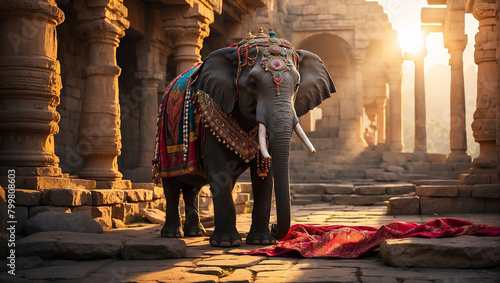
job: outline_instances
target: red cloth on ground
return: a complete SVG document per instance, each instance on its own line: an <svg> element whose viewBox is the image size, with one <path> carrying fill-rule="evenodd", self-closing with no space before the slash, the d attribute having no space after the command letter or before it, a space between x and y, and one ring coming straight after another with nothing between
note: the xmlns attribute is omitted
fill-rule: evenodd
<svg viewBox="0 0 500 283"><path fill-rule="evenodd" d="M387 239L397 239L411 237L420 237L433 238L452 237L464 235L491 236L500 236L500 227L486 225L476 224L466 221L449 218L439 218L420 225L415 223L405 222L395 222L376 228L364 226L345 226L341 225L323 226L317 226L297 224L292 226L286 236L274 246L269 248L259 249L243 253L251 255L284 256L292 256L338 258L356 258L364 255L377 249L380 243Z"/></svg>

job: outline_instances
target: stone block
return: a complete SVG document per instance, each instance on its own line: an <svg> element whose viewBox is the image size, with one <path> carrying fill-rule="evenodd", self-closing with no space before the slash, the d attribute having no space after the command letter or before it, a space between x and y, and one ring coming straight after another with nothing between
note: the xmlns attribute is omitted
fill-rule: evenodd
<svg viewBox="0 0 500 283"><path fill-rule="evenodd" d="M234 198L234 203L237 204L243 203L246 204L250 199L250 194L246 193L238 193L235 199Z"/></svg>
<svg viewBox="0 0 500 283"><path fill-rule="evenodd" d="M454 168L453 164L443 163L432 163L430 166L430 170L433 171L453 171L454 169Z"/></svg>
<svg viewBox="0 0 500 283"><path fill-rule="evenodd" d="M485 213L500 213L500 198L488 198L484 199L485 203Z"/></svg>
<svg viewBox="0 0 500 283"><path fill-rule="evenodd" d="M92 206L78 206L80 207L76 207L72 208L70 213L74 213L85 214L93 218L95 218L92 215Z"/></svg>
<svg viewBox="0 0 500 283"><path fill-rule="evenodd" d="M390 172L383 172L375 174L374 179L374 180L384 182L389 182L396 181L398 180L398 176L396 173Z"/></svg>
<svg viewBox="0 0 500 283"><path fill-rule="evenodd" d="M472 165L471 163L454 163L453 165L454 167L454 171L464 172L468 172Z"/></svg>
<svg viewBox="0 0 500 283"><path fill-rule="evenodd" d="M379 254L385 263L393 266L408 267L412 266L430 268L491 268L500 265L500 237L491 237L459 236L461 237L443 238L422 238L416 237L401 239L392 239L386 240L380 244Z"/></svg>
<svg viewBox="0 0 500 283"><path fill-rule="evenodd" d="M148 221L154 224L159 224L164 225L166 216L165 212L162 211L157 209L140 209L140 214L148 219Z"/></svg>
<svg viewBox="0 0 500 283"><path fill-rule="evenodd" d="M410 162L405 165L408 171L412 172L417 171L429 171L431 163L430 162L420 161L414 161Z"/></svg>
<svg viewBox="0 0 500 283"><path fill-rule="evenodd" d="M305 205L312 204L312 200L308 199L292 199L291 201L291 205Z"/></svg>
<svg viewBox="0 0 500 283"><path fill-rule="evenodd" d="M125 198L125 192L121 190L94 190L90 193L92 194L92 204L95 206L106 205L120 203L124 202Z"/></svg>
<svg viewBox="0 0 500 283"><path fill-rule="evenodd" d="M387 206L387 214L392 215L416 215L420 214L420 202L418 197L394 197L390 198Z"/></svg>
<svg viewBox="0 0 500 283"><path fill-rule="evenodd" d="M294 201L295 200L303 199L310 200L313 202L321 202L322 194L294 194L293 197Z"/></svg>
<svg viewBox="0 0 500 283"><path fill-rule="evenodd" d="M16 228L16 234L23 233L25 232L25 225L29 218L29 211L28 207L24 206L17 205L15 208L15 221L17 221Z"/></svg>
<svg viewBox="0 0 500 283"><path fill-rule="evenodd" d="M440 214L463 213L484 213L485 209L485 204L484 199L472 198L459 198L437 197L439 198L431 197L420 197L420 206L422 215L431 215L435 213Z"/></svg>
<svg viewBox="0 0 500 283"><path fill-rule="evenodd" d="M27 177L24 184L24 188L29 189L42 190L55 189L59 189L63 188L66 189L83 189L92 190L96 188L96 181L92 180L76 179L69 178L49 177L45 177L37 176L35 177Z"/></svg>
<svg viewBox="0 0 500 283"><path fill-rule="evenodd" d="M100 225L89 216L85 214L75 213L68 213L50 211L46 212L40 213L26 221L26 226L25 228L26 234L30 235L36 233L50 231L65 231L87 233L102 233L103 231Z"/></svg>
<svg viewBox="0 0 500 283"><path fill-rule="evenodd" d="M321 194L325 193L326 189L324 184L293 184L290 188L298 194Z"/></svg>
<svg viewBox="0 0 500 283"><path fill-rule="evenodd" d="M461 174L460 177L460 183L463 184L467 185L482 184L489 184L490 182L490 175L488 174Z"/></svg>
<svg viewBox="0 0 500 283"><path fill-rule="evenodd" d="M376 174L381 173L385 172L384 171L384 169L380 169L376 168L374 169L367 169L365 170L365 174L366 178L370 179L374 179Z"/></svg>
<svg viewBox="0 0 500 283"><path fill-rule="evenodd" d="M153 198L153 191L148 190L144 189L139 189L135 190L126 190L126 198L127 202L132 202L151 201Z"/></svg>
<svg viewBox="0 0 500 283"><path fill-rule="evenodd" d="M132 184L130 180L118 180L114 181L98 181L97 180L95 189L102 189L121 190L129 190L132 188Z"/></svg>
<svg viewBox="0 0 500 283"><path fill-rule="evenodd" d="M92 196L91 192L87 190L77 189L52 189L48 190L42 190L42 204L46 205L55 206L77 206L92 205Z"/></svg>
<svg viewBox="0 0 500 283"><path fill-rule="evenodd" d="M151 239L138 239L126 242L121 253L123 258L126 260L151 260L175 258L183 258L186 254L187 248L186 244L183 240L171 238L156 237Z"/></svg>
<svg viewBox="0 0 500 283"><path fill-rule="evenodd" d="M241 192L246 193L252 193L252 183L250 182L238 182L239 186L240 184Z"/></svg>
<svg viewBox="0 0 500 283"><path fill-rule="evenodd" d="M234 203L236 214L242 214L246 213L246 209L247 207L246 203L236 203L235 205Z"/></svg>
<svg viewBox="0 0 500 283"><path fill-rule="evenodd" d="M93 260L116 257L120 252L122 245L121 241L112 239L108 236L100 234L82 233L62 231L54 231L52 232L42 232L31 235L21 239L16 242L16 256L22 257L37 256L44 258L55 259L84 260Z"/></svg>
<svg viewBox="0 0 500 283"><path fill-rule="evenodd" d="M392 165L388 165L386 168L387 171L397 173L402 173L404 172L404 168L400 166Z"/></svg>
<svg viewBox="0 0 500 283"><path fill-rule="evenodd" d="M418 186L416 190L416 194L417 196L426 197L458 197L458 186L438 185L421 185L423 186Z"/></svg>
<svg viewBox="0 0 500 283"><path fill-rule="evenodd" d="M385 186L386 194L393 195L400 195L414 193L416 190L416 186L412 184L390 184L392 185L387 185Z"/></svg>
<svg viewBox="0 0 500 283"><path fill-rule="evenodd" d="M426 156L426 161L430 162L431 163L446 163L447 159L446 155L445 154L433 153L427 153Z"/></svg>
<svg viewBox="0 0 500 283"><path fill-rule="evenodd" d="M156 199L150 202L149 203L149 208L156 209L158 209L164 211L166 210L166 200L163 198L159 199ZM201 211L201 208L200 209Z"/></svg>
<svg viewBox="0 0 500 283"><path fill-rule="evenodd" d="M334 203L338 205L372 205L376 203L381 201L381 199L379 195L334 195Z"/></svg>
<svg viewBox="0 0 500 283"><path fill-rule="evenodd" d="M34 207L29 207L29 218L31 218L38 214L39 213L49 211L54 211L59 212L70 213L72 212L70 208L69 207L49 206L32 206Z"/></svg>
<svg viewBox="0 0 500 283"><path fill-rule="evenodd" d="M351 194L354 192L354 188L353 185L337 184L329 184L325 185L326 194Z"/></svg>
<svg viewBox="0 0 500 283"><path fill-rule="evenodd" d="M472 186L466 185L459 185L458 188L458 196L461 197L465 197L467 198L472 197Z"/></svg>
<svg viewBox="0 0 500 283"><path fill-rule="evenodd" d="M152 190L153 192L153 199L159 199L164 197L164 192L163 187L158 186L154 186Z"/></svg>
<svg viewBox="0 0 500 283"><path fill-rule="evenodd" d="M199 197L199 210L202 211L212 213L214 212L213 203L213 201L211 197Z"/></svg>
<svg viewBox="0 0 500 283"><path fill-rule="evenodd" d="M481 185L476 185L472 186L472 197L481 198L500 198L500 184L483 184Z"/></svg>
<svg viewBox="0 0 500 283"><path fill-rule="evenodd" d="M411 157L411 153L400 152L396 152L384 151L382 155L382 160L387 163L397 165L401 165L406 163L410 161Z"/></svg>
<svg viewBox="0 0 500 283"><path fill-rule="evenodd" d="M16 205L29 206L35 206L40 204L41 196L41 191L31 190L15 189L15 194L16 198L15 199Z"/></svg>
<svg viewBox="0 0 500 283"><path fill-rule="evenodd" d="M364 195L382 195L386 193L386 189L384 185L370 185L366 186L355 186L354 188L354 192L355 194Z"/></svg>
<svg viewBox="0 0 500 283"><path fill-rule="evenodd" d="M125 223L130 223L134 221L139 215L139 204L137 203L122 203L120 204L116 204L112 206L112 218L115 218L120 220L124 222Z"/></svg>
<svg viewBox="0 0 500 283"><path fill-rule="evenodd" d="M112 228L120 229L122 228L126 228L126 226L123 222L123 221L120 220L115 218L114 218L111 219L112 223Z"/></svg>

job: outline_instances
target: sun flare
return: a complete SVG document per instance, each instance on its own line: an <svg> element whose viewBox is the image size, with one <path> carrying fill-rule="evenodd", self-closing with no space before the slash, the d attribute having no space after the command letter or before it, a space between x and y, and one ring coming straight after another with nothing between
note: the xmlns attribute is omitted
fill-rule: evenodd
<svg viewBox="0 0 500 283"><path fill-rule="evenodd" d="M398 40L402 49L403 52L413 53L417 53L422 48L423 44L423 38L422 31L419 29L421 28L417 26L415 27L408 27L404 29L400 29L398 33Z"/></svg>

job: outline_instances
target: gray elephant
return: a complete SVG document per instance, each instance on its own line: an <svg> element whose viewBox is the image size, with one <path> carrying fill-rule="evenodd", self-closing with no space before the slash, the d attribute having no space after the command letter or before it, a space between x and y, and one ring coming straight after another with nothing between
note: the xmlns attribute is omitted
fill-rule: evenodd
<svg viewBox="0 0 500 283"><path fill-rule="evenodd" d="M261 30L257 36L249 35L236 46L219 49L209 54L204 62L178 78L176 84L170 86L160 108L154 169L157 179L162 178L167 204L166 221L160 235L167 237L200 236L205 232L198 215L198 192L202 186L209 183L213 195L215 228L210 238L210 245L226 247L240 245L242 240L236 228L236 215L231 192L237 179L246 169L250 168L254 202L251 227L246 239L247 244L271 244L284 237L290 228L290 191L289 160L291 148L291 136L294 129L306 146L314 153L314 148L298 123L298 117L305 114L331 96L336 90L328 71L319 57L311 52L300 50L295 51L292 45L284 39L277 38L274 31L264 34ZM274 185L275 191L277 215L277 223L269 229L272 189ZM185 203L186 220L183 228L178 207L181 190ZM168 135L169 130L181 132ZM170 170L165 164L171 162ZM168 175L167 169L175 172Z"/></svg>

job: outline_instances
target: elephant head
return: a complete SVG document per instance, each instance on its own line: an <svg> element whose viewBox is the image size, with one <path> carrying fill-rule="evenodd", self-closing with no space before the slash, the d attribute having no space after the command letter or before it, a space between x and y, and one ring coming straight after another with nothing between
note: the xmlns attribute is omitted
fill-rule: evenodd
<svg viewBox="0 0 500 283"><path fill-rule="evenodd" d="M211 53L200 67L197 80L193 83L193 87L206 92L226 112L237 118L242 128L250 130L259 124L259 143L262 156L266 158L272 158L272 165L277 212L277 225L273 225L272 234L276 239L282 239L287 233L290 226L290 193L289 160L291 148L291 137L293 128L309 149L314 152L314 148L305 135L298 122L298 117L305 114L336 92L334 84L324 64L318 56L310 52L302 50L295 51L290 42L276 37L272 30L267 37L262 31L256 37L248 36L235 47L222 48ZM266 145L266 133L269 141L269 152Z"/></svg>

